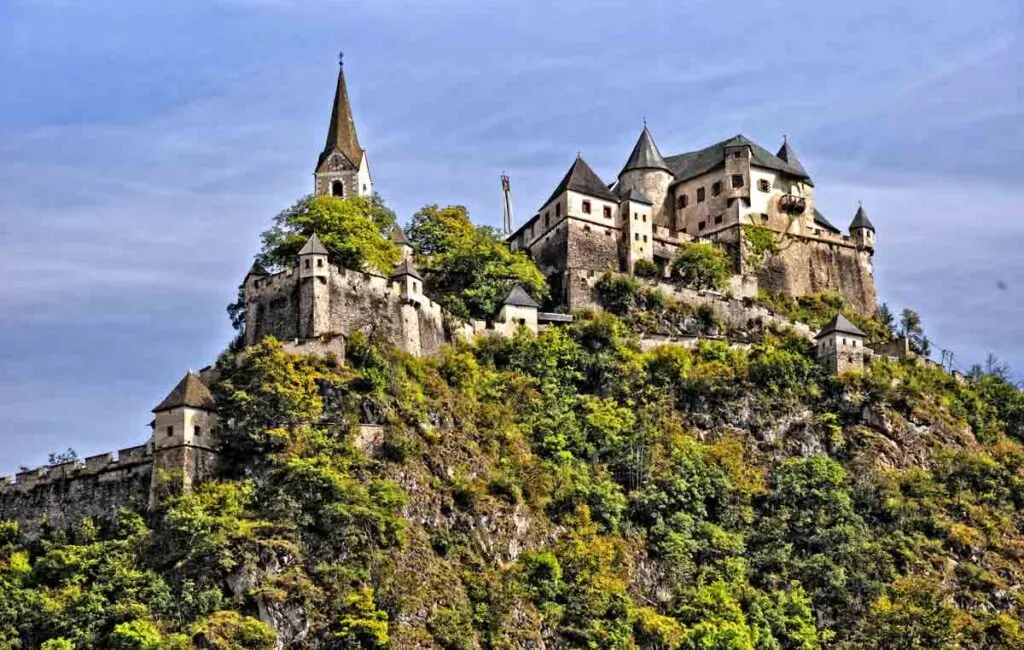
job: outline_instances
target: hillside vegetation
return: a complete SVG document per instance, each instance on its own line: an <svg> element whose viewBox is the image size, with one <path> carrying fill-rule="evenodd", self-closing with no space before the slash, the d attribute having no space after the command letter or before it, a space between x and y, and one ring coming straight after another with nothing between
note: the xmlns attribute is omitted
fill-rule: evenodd
<svg viewBox="0 0 1024 650"><path fill-rule="evenodd" d="M703 331L717 330L710 317L631 283L606 281L600 287L609 312L584 312L564 328L450 346L432 358L413 358L354 332L347 342L346 363L290 355L272 338L244 351L234 346L218 360L217 398L223 471L190 494L174 493L175 477L165 476L167 495L146 513L122 511L113 521L82 519L72 530L53 530L28 541L12 522L0 523L0 648L91 649L443 648L447 650L526 648L745 650L1024 648L1024 395L1001 372L977 372L962 380L923 362L873 361L864 372L833 378L815 364L807 340L780 331L743 350L719 342L641 350L636 333L659 319ZM464 209L431 206L418 213L411 235L424 252L429 283L452 291L449 303L472 315L486 311L516 276L543 298L543 278L520 257L499 252L493 232L470 229ZM353 247L317 229L334 251L391 261L394 248L381 243L389 225L376 204L364 202L372 217L330 204L301 204L280 218L264 252L266 264L284 263L312 221L347 223L366 246ZM775 298L778 310L824 312L825 299L787 303Z"/></svg>

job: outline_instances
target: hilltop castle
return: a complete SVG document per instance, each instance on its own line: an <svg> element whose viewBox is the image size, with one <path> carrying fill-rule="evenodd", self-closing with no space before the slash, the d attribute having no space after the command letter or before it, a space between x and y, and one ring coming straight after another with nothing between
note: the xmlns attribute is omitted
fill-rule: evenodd
<svg viewBox="0 0 1024 650"><path fill-rule="evenodd" d="M740 135L702 150L663 158L646 126L615 182L607 184L579 156L539 211L506 239L511 249L526 251L550 279L555 306L571 309L594 304L592 286L604 271L630 272L643 260L663 270L685 242L714 241L731 253L735 268L734 295L704 294L662 284L695 305L711 308L724 323L742 329L751 325L789 327L810 339L811 329L736 298L756 293L758 286L796 296L825 290L841 293L861 314L874 312L875 292L871 266L875 231L861 207L844 236L814 208L812 182L787 141L775 156ZM534 332L573 320L569 314L545 312L520 286L513 287L497 314L487 321L460 322L424 293L423 279L416 268L413 249L398 226L390 235L400 252L400 262L389 276L335 266L318 236L313 232L289 267L271 274L255 263L242 282L245 317L243 342L247 347L273 335L292 352L344 356L347 338L356 330L415 355L430 355L448 340L490 332L509 337L521 326ZM20 519L31 533L45 520L58 527L86 515L110 515L117 507L146 508L157 498L165 477L175 478L186 489L209 474L218 457L212 432L217 422L216 404L209 388L216 379L214 368L188 372L154 409L150 437L144 445L20 473L13 479L0 476L0 518ZM373 195L373 184L366 152L358 142L343 67L339 68L327 139L314 169L314 194L341 197ZM859 368L873 352L865 347L865 334L840 315L815 337L817 358L833 372ZM767 228L780 240L775 253L755 269L748 261L745 225Z"/></svg>
<svg viewBox="0 0 1024 650"><path fill-rule="evenodd" d="M663 272L684 242L713 241L731 253L736 274L757 277L756 287L796 297L825 291L839 293L859 314L874 314L877 300L872 267L876 232L862 207L858 209L845 236L814 207L814 183L786 140L775 155L740 134L697 151L662 157L646 124L614 183L605 183L579 155L539 211L508 238L512 249L527 251L549 278L553 295L571 308L589 304L594 273L608 270L630 272L641 259L654 264ZM764 228L774 232L778 250L757 268L749 264L744 226Z"/></svg>

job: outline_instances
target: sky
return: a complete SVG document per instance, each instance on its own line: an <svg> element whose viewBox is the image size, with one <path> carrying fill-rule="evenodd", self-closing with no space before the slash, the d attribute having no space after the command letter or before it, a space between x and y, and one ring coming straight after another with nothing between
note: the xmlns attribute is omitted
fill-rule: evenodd
<svg viewBox="0 0 1024 650"><path fill-rule="evenodd" d="M993 353L1024 375L1024 224L1021 8L1017 0L704 1L592 1L220 0L3 0L0 4L0 434L0 476L46 462L47 454L72 447L82 456L144 443L152 409L185 372L212 363L233 335L226 311L273 215L312 189L312 171L325 136L341 49L358 131L378 190L404 223L423 204L465 204L477 223L501 224L500 173L509 173L519 220L530 217L579 153L610 181L624 162L646 119L664 156L699 148L741 132L773 151L785 133L816 184L816 204L833 223L846 228L861 200L877 229L876 279L881 299L895 309L916 308L935 347L953 350L957 366L967 367Z"/></svg>

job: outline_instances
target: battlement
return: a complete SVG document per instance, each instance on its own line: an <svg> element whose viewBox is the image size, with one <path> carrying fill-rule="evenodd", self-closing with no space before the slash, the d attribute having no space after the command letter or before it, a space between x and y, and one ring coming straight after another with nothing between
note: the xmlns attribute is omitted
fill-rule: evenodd
<svg viewBox="0 0 1024 650"><path fill-rule="evenodd" d="M149 444L125 448L114 452L109 452L50 466L35 468L22 471L13 476L0 477L0 493L15 491L27 491L57 482L98 475L153 462L153 452Z"/></svg>

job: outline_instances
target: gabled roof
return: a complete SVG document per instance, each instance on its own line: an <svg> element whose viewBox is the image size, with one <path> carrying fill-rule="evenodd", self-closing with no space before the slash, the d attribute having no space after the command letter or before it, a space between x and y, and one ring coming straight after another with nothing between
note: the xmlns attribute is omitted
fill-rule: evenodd
<svg viewBox="0 0 1024 650"><path fill-rule="evenodd" d="M867 216L863 206L859 206L854 218L850 225L850 230L858 228L865 228L874 231L876 230Z"/></svg>
<svg viewBox="0 0 1024 650"><path fill-rule="evenodd" d="M162 402L151 410L156 413L183 406L210 411L216 409L212 394L196 373L189 371L172 390Z"/></svg>
<svg viewBox="0 0 1024 650"><path fill-rule="evenodd" d="M618 198L608 188L605 184L582 158L579 154L576 159L550 197L542 205L547 205L564 192L570 190L593 197L617 202Z"/></svg>
<svg viewBox="0 0 1024 650"><path fill-rule="evenodd" d="M410 243L402 228L396 223L393 227L390 234L390 240L395 244L401 246L410 246Z"/></svg>
<svg viewBox="0 0 1024 650"><path fill-rule="evenodd" d="M835 234L841 234L841 231L825 218L823 214L815 208L814 211L814 223L819 226Z"/></svg>
<svg viewBox="0 0 1024 650"><path fill-rule="evenodd" d="M516 284L510 292L503 303L504 305L526 307L538 308L539 304L523 289L521 285Z"/></svg>
<svg viewBox="0 0 1024 650"><path fill-rule="evenodd" d="M363 151L359 144L346 86L343 66L339 62L339 67L336 90L325 147L318 160L317 169L319 170L328 156L336 150L341 152L357 169L362 161Z"/></svg>
<svg viewBox="0 0 1024 650"><path fill-rule="evenodd" d="M863 337L867 337L866 333L861 330L840 313L838 314L827 324L820 330L814 338L817 339L831 333L840 333Z"/></svg>
<svg viewBox="0 0 1024 650"><path fill-rule="evenodd" d="M621 200L627 200L648 205L653 205L653 202L639 190L634 187L630 187L629 189L625 189L619 186L616 192Z"/></svg>
<svg viewBox="0 0 1024 650"><path fill-rule="evenodd" d="M776 154L776 157L782 160L805 176L807 176L807 173L789 144L788 139L784 135L784 141L780 149Z"/></svg>
<svg viewBox="0 0 1024 650"><path fill-rule="evenodd" d="M725 165L725 148L739 146L749 146L752 153L751 164L787 174L811 182L809 177L802 167L798 169L776 156L742 135L738 135L700 150L671 156L665 159L677 181L689 180Z"/></svg>
<svg viewBox="0 0 1024 650"><path fill-rule="evenodd" d="M649 130L645 124L643 130L620 174L630 170L645 169L659 169L672 173L657 147Z"/></svg>
<svg viewBox="0 0 1024 650"><path fill-rule="evenodd" d="M328 251L322 243L316 233L314 232L299 252L300 256L310 254L328 255Z"/></svg>
<svg viewBox="0 0 1024 650"><path fill-rule="evenodd" d="M419 272L410 258L405 258L398 266L391 277L396 278L408 275L416 279L422 280L423 279Z"/></svg>

